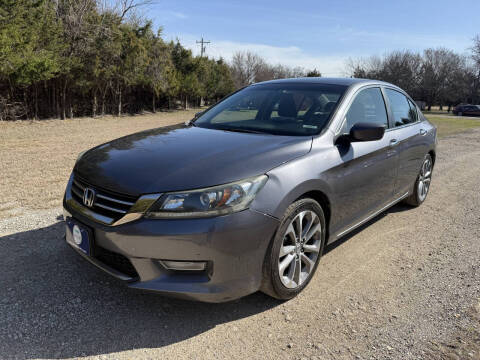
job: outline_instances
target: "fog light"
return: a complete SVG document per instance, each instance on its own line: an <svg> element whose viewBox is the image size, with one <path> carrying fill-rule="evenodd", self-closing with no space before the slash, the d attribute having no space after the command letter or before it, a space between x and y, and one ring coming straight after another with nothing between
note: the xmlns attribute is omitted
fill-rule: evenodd
<svg viewBox="0 0 480 360"><path fill-rule="evenodd" d="M159 263L165 267L167 269L172 270L193 271L201 271L206 269L206 262L201 262L181 261L159 260Z"/></svg>

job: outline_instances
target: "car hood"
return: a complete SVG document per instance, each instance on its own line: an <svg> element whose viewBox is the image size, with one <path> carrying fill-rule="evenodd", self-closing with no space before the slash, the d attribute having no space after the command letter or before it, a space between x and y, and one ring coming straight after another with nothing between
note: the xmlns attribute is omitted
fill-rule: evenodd
<svg viewBox="0 0 480 360"><path fill-rule="evenodd" d="M310 152L312 137L284 136L232 132L194 127L186 127L182 125L149 130L127 136L101 145L86 152L75 165L74 173L91 185L122 193L135 195L200 188L222 184L262 174L279 165Z"/></svg>

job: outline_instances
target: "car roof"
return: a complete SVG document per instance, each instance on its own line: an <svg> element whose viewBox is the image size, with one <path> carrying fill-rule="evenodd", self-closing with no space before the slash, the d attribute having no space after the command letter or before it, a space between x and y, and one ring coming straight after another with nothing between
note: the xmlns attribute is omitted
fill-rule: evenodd
<svg viewBox="0 0 480 360"><path fill-rule="evenodd" d="M254 84L255 85L269 84L280 83L313 83L333 85L341 85L351 87L349 86L360 84L366 85L371 84L378 84L391 86L397 88L397 86L386 82L375 80L355 78L338 78L316 77L304 77L302 78L294 78L280 79L261 82Z"/></svg>

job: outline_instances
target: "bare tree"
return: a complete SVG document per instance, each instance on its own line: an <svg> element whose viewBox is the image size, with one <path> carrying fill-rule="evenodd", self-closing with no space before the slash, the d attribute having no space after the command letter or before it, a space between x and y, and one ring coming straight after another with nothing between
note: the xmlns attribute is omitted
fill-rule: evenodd
<svg viewBox="0 0 480 360"><path fill-rule="evenodd" d="M382 57L374 56L364 59L349 59L346 65L347 71L352 77L376 79L392 83L402 88L415 98L426 101L429 109L435 104L451 106L467 96L470 87L467 66L465 58L447 49L426 49L422 55L409 51L395 51L387 54Z"/></svg>
<svg viewBox="0 0 480 360"><path fill-rule="evenodd" d="M448 49L442 48L436 49L428 49L424 51L422 71L422 88L425 93L425 97L429 111L434 103L438 103L441 107L447 99L451 102L454 95L451 90L456 88L450 85L459 81L458 76L462 72L465 63L461 56Z"/></svg>
<svg viewBox="0 0 480 360"><path fill-rule="evenodd" d="M347 75L357 78L362 78L379 79L383 66L383 62L381 58L377 56L373 56L365 58L356 58L358 59L349 58L346 62L346 71Z"/></svg>
<svg viewBox="0 0 480 360"><path fill-rule="evenodd" d="M419 82L421 78L421 73L422 59L420 54L407 51L394 51L384 58L384 77L386 81L394 81L402 88L408 92L413 94L418 87Z"/></svg>
<svg viewBox="0 0 480 360"><path fill-rule="evenodd" d="M117 15L120 21L122 21L131 14L134 14L131 16L139 16L136 12L139 8L156 3L154 0L96 0L97 2L100 13L108 12L113 13Z"/></svg>
<svg viewBox="0 0 480 360"><path fill-rule="evenodd" d="M307 72L301 67L290 67L282 64L272 65L267 62L257 54L248 51L246 52L238 52L234 54L231 65L232 74L237 88L245 86L256 82L276 79L302 77L306 75Z"/></svg>
<svg viewBox="0 0 480 360"><path fill-rule="evenodd" d="M472 57L479 69L480 69L480 35L476 35L473 40L474 44L471 50L472 50Z"/></svg>
<svg viewBox="0 0 480 360"><path fill-rule="evenodd" d="M288 66L280 64L275 65L265 64L263 71L263 80L290 78L302 77L306 75L306 71L300 67L296 67L292 68Z"/></svg>
<svg viewBox="0 0 480 360"><path fill-rule="evenodd" d="M251 84L258 81L258 76L262 69L265 65L265 61L261 57L256 54L249 51L244 52L239 52L235 53L232 59L232 63L231 67L233 76L235 82L235 86L238 88Z"/></svg>
<svg viewBox="0 0 480 360"><path fill-rule="evenodd" d="M473 40L474 43L471 49L472 53L473 64L471 68L472 73L472 92L471 94L472 102L476 103L480 102L479 97L480 99L480 40L480 35L477 35Z"/></svg>

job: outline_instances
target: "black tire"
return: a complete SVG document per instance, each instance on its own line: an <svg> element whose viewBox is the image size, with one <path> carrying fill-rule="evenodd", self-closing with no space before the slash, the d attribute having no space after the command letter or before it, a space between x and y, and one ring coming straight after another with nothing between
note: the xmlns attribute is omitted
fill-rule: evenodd
<svg viewBox="0 0 480 360"><path fill-rule="evenodd" d="M457 115L457 116L461 116L459 117L463 116L463 113L462 112L458 112Z"/></svg>
<svg viewBox="0 0 480 360"><path fill-rule="evenodd" d="M404 200L404 203L414 207L419 207L426 199L427 194L428 196L428 191L430 187L431 178L431 174L433 169L433 160L430 154L427 154L424 159L422 163L422 167L420 170L414 185L414 189L412 194ZM431 165L430 169L429 182L428 187L424 196L421 196L420 191L419 183L422 179L423 166L428 160Z"/></svg>
<svg viewBox="0 0 480 360"><path fill-rule="evenodd" d="M314 275L325 246L325 235L326 231L324 211L318 202L310 198L303 198L289 205L286 211L274 237L267 251L264 266L263 282L261 291L275 298L283 300L291 299L301 292L308 284ZM297 215L305 211L311 211L317 215L321 228L320 238L317 237L316 243L319 244L319 251L314 265L307 278L297 288L288 288L281 281L279 272L280 250L284 243L285 235L290 223L295 219ZM302 269L302 264L299 268Z"/></svg>

